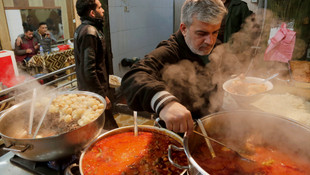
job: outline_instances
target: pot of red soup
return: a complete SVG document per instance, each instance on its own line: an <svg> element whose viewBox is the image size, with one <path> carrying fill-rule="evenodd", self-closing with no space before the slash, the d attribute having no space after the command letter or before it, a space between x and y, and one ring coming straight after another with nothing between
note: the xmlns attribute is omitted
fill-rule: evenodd
<svg viewBox="0 0 310 175"><path fill-rule="evenodd" d="M212 158L204 137L195 133L184 136L184 149L189 161L189 172L191 175L202 174L219 174L223 175L240 174L285 174L296 175L309 174L310 170L310 128L283 117L267 113L248 111L231 111L212 114L201 119L209 136L225 144L225 147L212 141L210 142L215 152L216 157ZM197 124L194 129L199 132L201 132ZM235 151L238 151L238 155Z"/></svg>
<svg viewBox="0 0 310 175"><path fill-rule="evenodd" d="M45 161L56 160L80 152L89 143L99 135L104 125L104 112L106 105L105 99L101 96L94 93L83 91L72 91L59 93L55 96L47 98L47 101L40 98L34 103L35 109L32 125L32 131L29 135L30 111L32 101L26 101L18 104L12 107L0 116L0 134L6 146L4 149L14 152L18 156L28 160L37 161ZM46 109L48 109L41 125L36 135L35 134L41 119Z"/></svg>
<svg viewBox="0 0 310 175"><path fill-rule="evenodd" d="M183 151L176 151L168 149L170 145L177 145L182 147L182 138L176 134L168 130L150 126L143 126L139 126L138 136L134 136L134 130L133 126L122 127L112 130L101 135L84 150L80 158L79 167L81 174L86 175L97 175L112 174L116 175L137 174L184 174L186 170L177 168L170 163L169 156L172 161L176 162L182 166L186 166L188 164L186 156Z"/></svg>

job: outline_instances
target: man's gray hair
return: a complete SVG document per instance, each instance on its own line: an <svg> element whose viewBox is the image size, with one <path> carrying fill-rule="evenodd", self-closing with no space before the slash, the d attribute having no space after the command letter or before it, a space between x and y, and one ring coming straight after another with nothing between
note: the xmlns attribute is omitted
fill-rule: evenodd
<svg viewBox="0 0 310 175"><path fill-rule="evenodd" d="M186 0L183 5L182 7L181 14L181 23L183 23L187 26L191 26L193 17L195 17L200 21L212 24L219 24L227 13L227 11L224 5L221 1L222 0Z"/></svg>

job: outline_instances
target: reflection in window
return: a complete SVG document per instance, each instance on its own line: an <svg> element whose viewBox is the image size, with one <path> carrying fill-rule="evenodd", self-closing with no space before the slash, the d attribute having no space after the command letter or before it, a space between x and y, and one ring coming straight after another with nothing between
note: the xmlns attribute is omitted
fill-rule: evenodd
<svg viewBox="0 0 310 175"><path fill-rule="evenodd" d="M35 28L38 29L40 21L41 22L46 22L48 27L48 30L53 33L53 34L57 40L61 40L64 39L63 32L63 27L61 17L61 9L22 9L21 11L20 9L23 25L24 29L26 25L31 25Z"/></svg>

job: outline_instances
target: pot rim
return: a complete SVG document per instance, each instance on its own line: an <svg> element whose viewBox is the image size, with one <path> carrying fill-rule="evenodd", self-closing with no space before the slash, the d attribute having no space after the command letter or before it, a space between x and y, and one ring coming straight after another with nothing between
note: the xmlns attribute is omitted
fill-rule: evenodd
<svg viewBox="0 0 310 175"><path fill-rule="evenodd" d="M88 127L86 126L94 122L100 118L104 112L106 108L106 102L104 98L100 95L92 92L86 91L62 91L64 92L60 92L56 93L56 97L61 95L70 94L77 94L88 95L96 98L104 104L104 109L103 111L96 119L89 123L83 126L73 130L57 135L50 136L46 137L38 138L16 138L8 136L4 134L0 131L0 136L11 140L25 141L40 140L45 140L60 137L64 137L62 136L69 134L67 133L77 132L83 128ZM19 103L11 107L2 114L0 116L0 123L4 118L8 116L10 112L11 112L17 108L31 102L32 101L31 99Z"/></svg>
<svg viewBox="0 0 310 175"><path fill-rule="evenodd" d="M302 128L303 129L308 130L306 131L310 132L310 127L291 119L280 115L264 112L259 111L247 110L232 110L228 111L222 111L215 113L210 114L202 117L201 120L203 121L209 118L213 118L212 117L224 114L235 113L252 113L266 115L266 114L273 117L277 118L281 120L287 121ZM194 159L189 151L189 144L185 144L188 143L189 136L186 134L184 137L183 141L184 149L185 154L186 154L190 164L195 168L201 173L206 174L204 175L209 175L205 170L200 167L200 166ZM197 124L195 122L194 127L195 129Z"/></svg>

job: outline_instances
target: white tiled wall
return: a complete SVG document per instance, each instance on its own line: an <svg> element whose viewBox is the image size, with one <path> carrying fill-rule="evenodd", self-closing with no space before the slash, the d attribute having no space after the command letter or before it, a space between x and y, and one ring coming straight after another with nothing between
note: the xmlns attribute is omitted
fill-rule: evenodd
<svg viewBox="0 0 310 175"><path fill-rule="evenodd" d="M160 41L168 39L173 32L173 0L109 0L109 5L110 27L112 47L114 71L115 75L122 76L128 69L121 66L120 63L123 58L127 58L138 57L143 58L148 53L154 49Z"/></svg>

